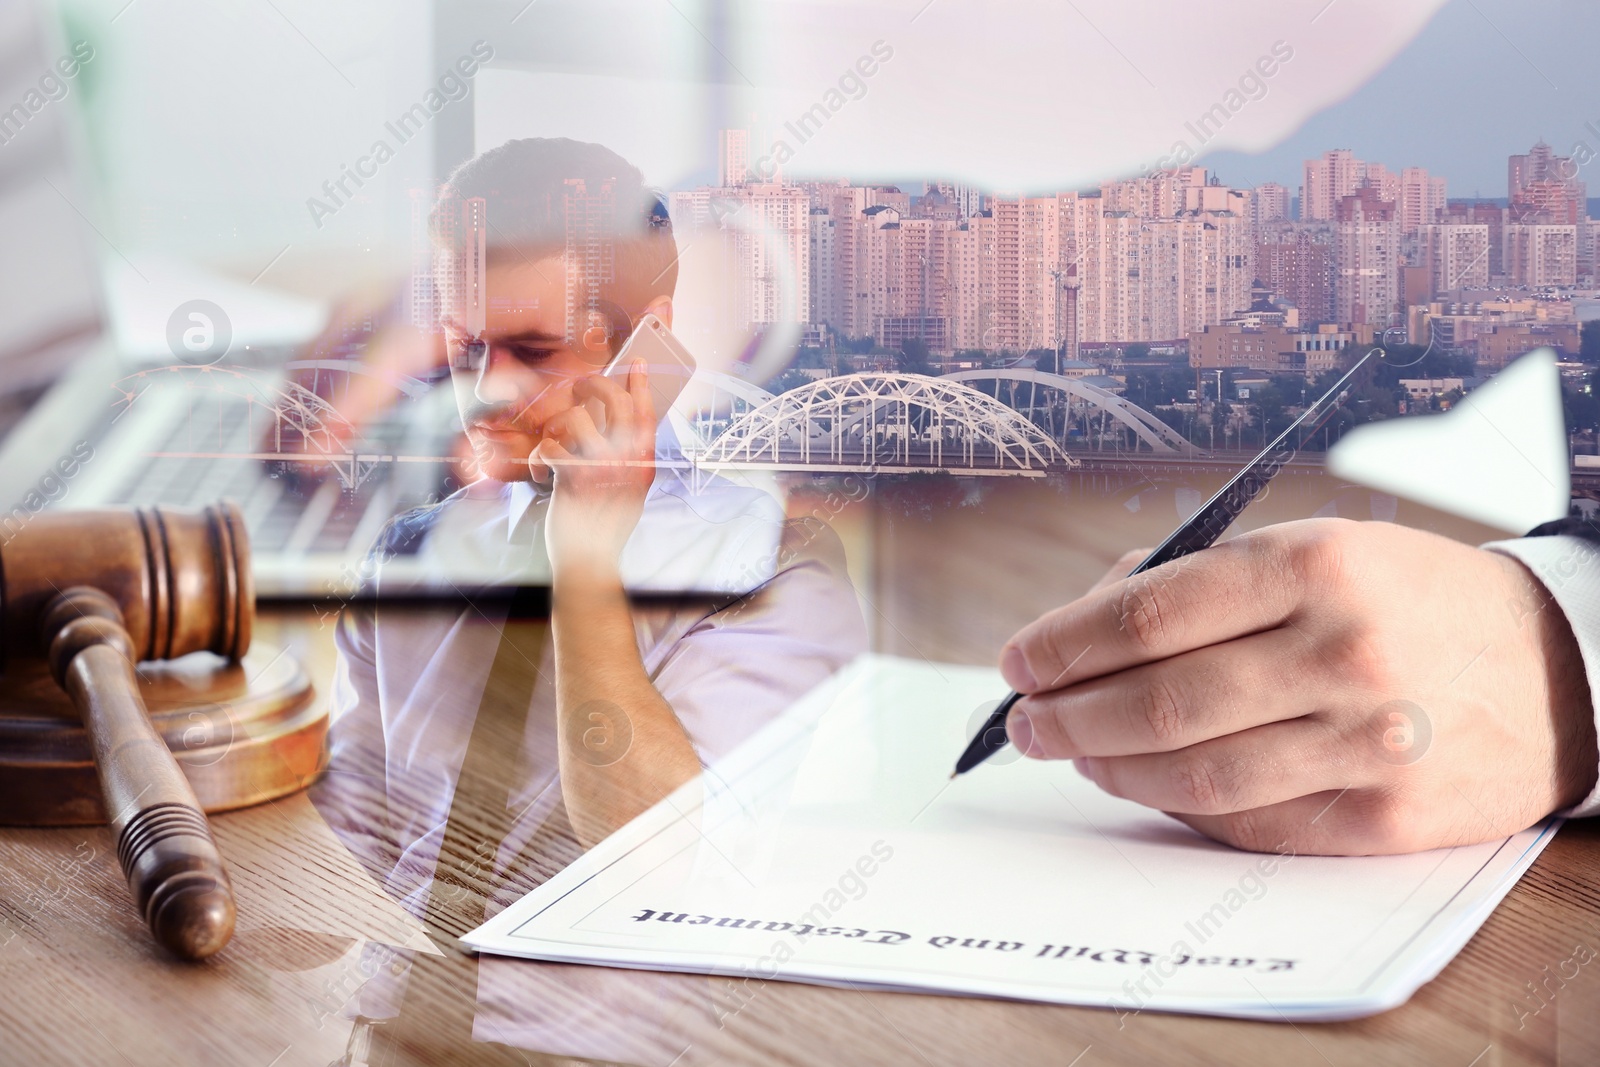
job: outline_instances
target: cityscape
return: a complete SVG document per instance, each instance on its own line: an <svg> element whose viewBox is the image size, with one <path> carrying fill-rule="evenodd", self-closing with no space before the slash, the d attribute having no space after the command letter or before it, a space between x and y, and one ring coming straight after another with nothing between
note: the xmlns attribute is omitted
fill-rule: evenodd
<svg viewBox="0 0 1600 1067"><path fill-rule="evenodd" d="M1589 399L1589 372L1574 361L1600 361L1600 323L1581 336L1583 320L1600 317L1594 298L1600 221L1591 217L1580 162L1541 142L1507 160L1507 197L1452 199L1445 177L1411 165L1397 170L1337 148L1305 161L1299 189L1273 183L1234 188L1195 165L1043 196L1007 195L936 180L920 187L759 177L751 171L750 132L732 128L720 133L718 184L670 193L670 211L681 243L720 239L730 266L727 306L739 324L754 332L778 329L799 334L794 365L767 388L778 391L837 373L897 370L939 374L988 367L1031 367L1135 398L1192 437L1197 411L1226 378L1226 400L1301 391L1338 367L1349 345L1417 345L1415 376L1391 375L1392 413L1440 409L1523 352L1550 345L1564 361L1574 397ZM1211 441L1258 439L1268 416L1258 413L1254 438L1246 426L1206 427Z"/></svg>
<svg viewBox="0 0 1600 1067"><path fill-rule="evenodd" d="M1355 423L1447 408L1508 363L1533 348L1554 348L1561 365L1574 463L1593 466L1600 406L1594 379L1600 356L1600 221L1592 217L1579 158L1559 156L1543 141L1508 159L1506 198L1450 198L1446 178L1413 165L1394 169L1338 148L1304 161L1300 185L1228 186L1202 166L1182 166L1050 195L1011 195L935 179L911 186L794 179L751 164L752 131L729 128L719 133L717 183L665 194L679 250L718 263L711 301L729 331L754 340L727 374L714 374L693 425L703 456L816 469L812 440L827 434L830 463L922 469L947 471L946 442L969 457L962 470L1071 469L1086 452L1188 454L1260 447L1283 429L1362 352L1381 345L1390 357L1361 376L1313 449L1324 448ZM483 280L489 220L482 200L464 198L436 211L432 194L413 194L414 258L406 318L430 330L447 300L475 331L495 298ZM614 210L609 183L566 182L568 342L593 324L614 268L608 229ZM433 236L455 249L453 268L440 275L430 251ZM847 374L876 376L860 386L828 384ZM906 376L947 378L951 387L920 385ZM1042 453L1029 441L1038 430L1053 448ZM780 406L766 403L795 390L807 391Z"/></svg>

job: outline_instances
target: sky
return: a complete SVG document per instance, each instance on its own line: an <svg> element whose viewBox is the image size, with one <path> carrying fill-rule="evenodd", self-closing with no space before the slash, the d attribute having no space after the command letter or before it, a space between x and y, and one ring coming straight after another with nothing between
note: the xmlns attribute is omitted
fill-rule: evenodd
<svg viewBox="0 0 1600 1067"><path fill-rule="evenodd" d="M1331 148L1350 148L1360 158L1383 163L1395 170L1415 164L1447 178L1450 197L1506 196L1507 155L1524 152L1541 137L1563 155L1572 155L1575 142L1582 141L1600 158L1600 0L1451 0L1385 68L1344 100L1311 117L1296 133L1262 153L1217 152L1198 159L1226 184L1251 185L1273 180L1295 190L1302 180L1302 161ZM1592 195L1600 193L1599 158L1580 171Z"/></svg>
<svg viewBox="0 0 1600 1067"><path fill-rule="evenodd" d="M96 56L67 99L88 115L103 211L85 199L83 212L136 263L138 250L226 265L249 279L275 261L274 272L320 290L352 270L382 272L410 248L410 190L428 185L438 163L427 137L412 138L332 216L310 210L328 183L362 161L386 130L474 46L495 54L428 129L475 129L480 149L519 136L571 136L606 142L663 188L685 188L715 177L715 129L725 123L754 125L752 156L762 159L780 139L794 150L785 175L915 183L928 179L966 180L1006 195L1087 188L1150 168L1179 140L1200 144L1188 127L1281 43L1295 52L1211 142L1224 149L1199 159L1225 183L1247 186L1271 179L1297 190L1303 160L1339 146L1397 169L1415 163L1446 177L1451 196L1504 196L1507 154L1526 151L1541 135L1566 154L1581 136L1600 154L1600 76L1582 67L1600 53L1600 0L957 0L680 0L674 5L618 0L487 0L434 6L433 0L282 0L276 5L220 5L191 0L125 6L124 0L62 0L66 37L92 40ZM8 69L14 102L37 74ZM826 102L825 126L790 132ZM724 33L709 20L719 10L730 20Z"/></svg>
<svg viewBox="0 0 1600 1067"><path fill-rule="evenodd" d="M515 29L529 40L496 46L507 62L480 80L476 111L479 146L518 136L567 136L601 141L624 155L664 188L692 187L715 178L715 130L726 125L750 130L750 165L758 176L907 183L938 179L969 183L1006 195L1091 187L1109 178L1189 161L1171 159L1178 141L1253 151L1281 142L1303 122L1376 76L1448 0L1111 0L761 0L743 3L703 1L694 11L707 33L662 48L687 17L669 5L649 5L651 33L609 34L610 20L588 0L542 0ZM1221 119L1208 137L1189 131L1189 124L1222 102Z"/></svg>

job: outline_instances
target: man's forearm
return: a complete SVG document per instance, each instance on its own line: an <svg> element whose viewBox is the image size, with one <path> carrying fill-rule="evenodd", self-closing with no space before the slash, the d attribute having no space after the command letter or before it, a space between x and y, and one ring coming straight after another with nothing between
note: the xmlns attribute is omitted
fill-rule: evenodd
<svg viewBox="0 0 1600 1067"><path fill-rule="evenodd" d="M563 792L573 829L585 846L596 843L699 773L700 762L683 726L650 681L639 655L630 607L618 577L612 573L559 576L553 591L553 630L557 696L557 731Z"/></svg>

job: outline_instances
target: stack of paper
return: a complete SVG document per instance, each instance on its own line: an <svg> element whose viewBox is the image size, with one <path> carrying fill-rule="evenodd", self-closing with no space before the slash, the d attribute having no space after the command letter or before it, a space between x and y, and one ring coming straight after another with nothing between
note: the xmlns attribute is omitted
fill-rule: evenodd
<svg viewBox="0 0 1600 1067"><path fill-rule="evenodd" d="M1455 955L1552 837L1559 820L1487 844L1405 856L1350 858L1245 853L1210 841L1157 812L1106 795L1067 764L1024 760L1009 750L961 779L949 780L950 765L1004 685L995 671L873 656L858 661L733 754L465 938L480 951L558 961L867 987L958 993L1109 1007L1122 1011L1164 1010L1271 1019L1337 1019L1365 1015L1401 1004Z"/></svg>

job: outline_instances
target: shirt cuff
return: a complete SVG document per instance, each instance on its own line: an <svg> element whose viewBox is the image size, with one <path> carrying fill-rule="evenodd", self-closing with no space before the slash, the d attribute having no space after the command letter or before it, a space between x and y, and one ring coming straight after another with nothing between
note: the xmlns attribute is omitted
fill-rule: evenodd
<svg viewBox="0 0 1600 1067"><path fill-rule="evenodd" d="M1518 559L1540 580L1564 613L1580 649L1591 697L1591 708L1600 717L1600 545L1577 536L1557 535L1524 538L1490 543L1480 546ZM1600 814L1600 782L1581 803L1557 815L1572 817ZM1596 752L1596 761L1600 765L1600 752Z"/></svg>

